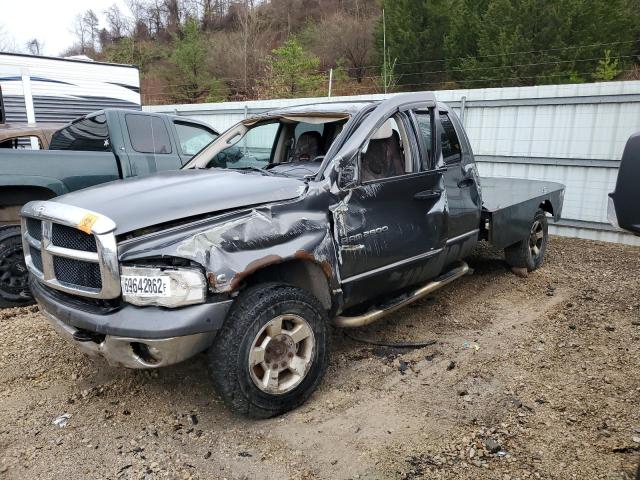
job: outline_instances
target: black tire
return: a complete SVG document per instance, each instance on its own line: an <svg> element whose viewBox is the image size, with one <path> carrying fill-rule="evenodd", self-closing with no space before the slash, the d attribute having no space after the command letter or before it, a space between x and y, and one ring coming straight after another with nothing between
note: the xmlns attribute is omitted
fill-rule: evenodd
<svg viewBox="0 0 640 480"><path fill-rule="evenodd" d="M29 305L34 303L28 284L28 271L25 265L20 231L20 227L16 226L5 226L0 231L0 308L12 307Z"/></svg>
<svg viewBox="0 0 640 480"><path fill-rule="evenodd" d="M241 293L234 303L208 354L210 376L217 391L229 408L235 413L255 418L268 418L279 415L297 407L306 401L319 385L327 368L329 348L328 321L327 313L315 297L302 289L282 284L268 283L251 287ZM296 386L285 393L268 393L258 387L254 380L255 373L249 369L249 356L255 341L259 338L265 327L276 318L288 314L302 318L313 333L310 337L313 347L309 354L308 367Z"/></svg>
<svg viewBox="0 0 640 480"><path fill-rule="evenodd" d="M505 249L505 258L507 262L511 267L520 268L525 268L530 272L536 270L543 263L548 241L548 224L546 215L544 211L538 209L531 223L529 236L521 241Z"/></svg>

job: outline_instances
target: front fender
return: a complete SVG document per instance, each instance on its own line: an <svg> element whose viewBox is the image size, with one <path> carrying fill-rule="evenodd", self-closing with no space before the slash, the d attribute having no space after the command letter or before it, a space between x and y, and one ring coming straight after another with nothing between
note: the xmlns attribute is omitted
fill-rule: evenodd
<svg viewBox="0 0 640 480"><path fill-rule="evenodd" d="M238 290L243 280L253 273L268 266L292 260L301 260L313 262L321 268L332 288L340 288L336 270L337 260L331 227L325 211L303 211L291 204L262 206L184 227L180 227L123 243L120 247L120 260L125 262L162 257L177 257L187 259L202 265L206 271L210 289L215 293L228 293Z"/></svg>

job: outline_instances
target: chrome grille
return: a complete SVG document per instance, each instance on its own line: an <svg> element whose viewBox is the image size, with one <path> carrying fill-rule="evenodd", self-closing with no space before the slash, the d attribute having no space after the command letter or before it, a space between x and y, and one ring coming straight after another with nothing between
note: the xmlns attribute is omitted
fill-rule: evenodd
<svg viewBox="0 0 640 480"><path fill-rule="evenodd" d="M74 228L59 224L53 222L52 227L52 235L51 240L53 245L71 249L92 252L97 252L97 248L94 236Z"/></svg>
<svg viewBox="0 0 640 480"><path fill-rule="evenodd" d="M27 230L30 236L39 242L42 238L42 221L31 218L27 218L26 222Z"/></svg>
<svg viewBox="0 0 640 480"><path fill-rule="evenodd" d="M53 262L55 277L61 282L75 286L86 287L97 289L101 289L102 285L100 273L100 266L96 263L90 263L69 258L61 257L54 257Z"/></svg>
<svg viewBox="0 0 640 480"><path fill-rule="evenodd" d="M32 274L50 287L69 293L93 298L106 299L117 298L120 294L120 284L116 242L114 233L115 225L113 221L99 214L76 207L50 201L34 201L24 206L22 210L22 233L26 264ZM89 234L76 227L85 223L87 216L91 218Z"/></svg>
<svg viewBox="0 0 640 480"><path fill-rule="evenodd" d="M42 264L42 260L41 253L39 249L32 246L31 247L30 245L29 250L31 257L31 259L34 265L39 272L42 272L43 268Z"/></svg>

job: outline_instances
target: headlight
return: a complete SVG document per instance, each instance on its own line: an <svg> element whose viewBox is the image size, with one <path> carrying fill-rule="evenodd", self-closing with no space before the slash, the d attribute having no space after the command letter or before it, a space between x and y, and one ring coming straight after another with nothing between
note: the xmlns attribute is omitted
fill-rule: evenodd
<svg viewBox="0 0 640 480"><path fill-rule="evenodd" d="M168 307L176 307L204 302L206 295L206 283L203 274L197 269L167 267L163 268L122 266L121 271L121 285L123 298L126 302L136 305L143 306L152 305Z"/></svg>

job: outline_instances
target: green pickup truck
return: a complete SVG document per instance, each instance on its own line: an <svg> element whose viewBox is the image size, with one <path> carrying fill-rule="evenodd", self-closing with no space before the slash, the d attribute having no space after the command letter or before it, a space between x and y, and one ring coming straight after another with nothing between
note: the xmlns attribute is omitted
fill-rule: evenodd
<svg viewBox="0 0 640 480"><path fill-rule="evenodd" d="M73 191L114 180L144 175L160 171L179 169L199 151L218 136L218 132L205 123L182 117L122 109L107 109L89 114L76 120L53 133L47 150L13 149L0 149L0 307L18 306L33 302L28 287L28 276L22 253L19 223L19 213L22 206L31 200L44 200Z"/></svg>

